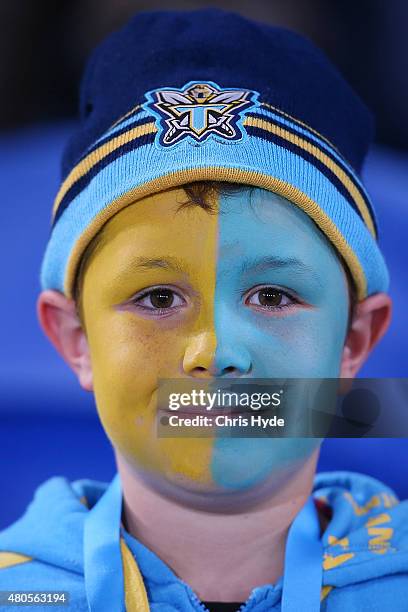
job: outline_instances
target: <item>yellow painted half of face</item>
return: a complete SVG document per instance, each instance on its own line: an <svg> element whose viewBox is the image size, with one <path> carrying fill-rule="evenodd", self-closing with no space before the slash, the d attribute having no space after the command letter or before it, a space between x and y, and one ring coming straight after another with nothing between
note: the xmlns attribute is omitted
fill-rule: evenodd
<svg viewBox="0 0 408 612"><path fill-rule="evenodd" d="M200 490L213 487L210 468L213 438L157 438L156 407L158 380L164 378L208 377L215 356L216 342L214 323L214 303L216 272L218 215L209 213L198 206L179 207L188 198L183 190L177 189L151 196L137 202L115 215L104 227L100 242L89 260L84 278L82 300L85 326L91 354L95 397L101 421L113 445L135 469L140 470L160 488L160 483ZM151 304L169 304L169 292L143 295L158 286L173 291L171 316L158 316Z"/></svg>

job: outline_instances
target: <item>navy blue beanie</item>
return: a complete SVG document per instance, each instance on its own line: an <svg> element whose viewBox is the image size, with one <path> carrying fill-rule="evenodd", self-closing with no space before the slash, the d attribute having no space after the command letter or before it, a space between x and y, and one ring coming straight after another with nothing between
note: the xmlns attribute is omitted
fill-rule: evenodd
<svg viewBox="0 0 408 612"><path fill-rule="evenodd" d="M43 263L42 286L58 289L70 296L81 255L89 242L107 220L121 208L149 194L194 181L215 180L245 183L276 192L300 207L315 221L345 260L354 279L360 299L388 287L388 273L378 246L375 214L361 180L361 169L373 135L373 118L367 108L321 51L300 35L285 29L254 22L236 14L215 9L184 12L149 12L137 14L125 27L109 36L91 56L83 78L80 99L80 126L65 150L62 167L63 182L54 204L52 232Z"/></svg>

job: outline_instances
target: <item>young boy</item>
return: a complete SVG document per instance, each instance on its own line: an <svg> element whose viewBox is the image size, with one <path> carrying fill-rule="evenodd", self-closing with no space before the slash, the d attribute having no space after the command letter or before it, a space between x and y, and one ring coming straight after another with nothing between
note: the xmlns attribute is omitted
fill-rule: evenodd
<svg viewBox="0 0 408 612"><path fill-rule="evenodd" d="M388 487L369 477L345 472L315 475L320 440L311 438L169 437L158 435L158 424L170 411L157 401L160 379L199 383L218 380L353 378L387 328L391 315L387 270L378 246L375 215L359 176L373 131L370 113L318 49L294 33L249 21L237 15L211 9L194 12L141 13L94 52L81 91L81 126L67 148L63 163L64 179L53 209L53 227L43 264L38 313L44 331L77 376L82 387L94 393L100 418L114 449L119 473L110 485L86 480L71 483L54 477L39 488L25 515L0 535L0 591L14 591L0 601L5 610L37 591L36 609L65 604L69 610L109 611L272 610L406 610L408 558L407 510ZM204 414L188 405L180 415Z"/></svg>

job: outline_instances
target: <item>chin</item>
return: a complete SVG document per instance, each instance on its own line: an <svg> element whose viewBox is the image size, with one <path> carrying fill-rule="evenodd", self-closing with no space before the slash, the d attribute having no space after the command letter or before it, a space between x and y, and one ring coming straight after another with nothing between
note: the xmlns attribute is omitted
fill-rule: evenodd
<svg viewBox="0 0 408 612"><path fill-rule="evenodd" d="M219 485L215 483L201 483L193 480L182 474L173 473L172 475L159 477L157 474L147 473L140 474L146 485L162 497L180 505L184 508L188 507L199 511L230 514L240 514L256 508L262 509L263 505L270 505L276 497L280 504L290 497L293 493L293 481L306 463L300 463L278 468L269 472L267 476L243 480L240 484L234 478L234 484L228 487Z"/></svg>

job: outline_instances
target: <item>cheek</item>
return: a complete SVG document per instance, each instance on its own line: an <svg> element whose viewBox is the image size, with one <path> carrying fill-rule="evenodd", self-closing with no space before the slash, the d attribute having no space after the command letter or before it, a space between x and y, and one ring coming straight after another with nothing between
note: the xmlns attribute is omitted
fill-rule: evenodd
<svg viewBox="0 0 408 612"><path fill-rule="evenodd" d="M321 311L308 311L299 315L274 323L273 328L264 325L264 331L262 343L263 355L263 368L266 372L266 376L294 376L299 378L332 377L338 377L345 331L345 323L340 321L338 325L331 315Z"/></svg>
<svg viewBox="0 0 408 612"><path fill-rule="evenodd" d="M159 339L155 334L148 331L135 324L128 313L116 313L105 317L92 327L89 336L95 390L103 388L105 392L115 396L119 391L133 390L137 387L141 393L154 377L159 366L157 358L159 352Z"/></svg>
<svg viewBox="0 0 408 612"><path fill-rule="evenodd" d="M94 317L88 333L94 378L94 389L98 412L105 430L112 443L135 467L170 481L179 481L194 488L211 485L212 477L209 469L213 443L212 439L174 439L157 437L156 408L158 378L176 378L177 367L181 360L185 339L180 330L166 329L154 322L143 320L128 312L115 312L104 316Z"/></svg>
<svg viewBox="0 0 408 612"><path fill-rule="evenodd" d="M129 312L116 311L99 318L91 327L88 334L91 352L92 365L94 373L96 387L103 386L115 393L119 388L126 389L139 389L139 397L147 390L155 388L158 377L171 376L180 357L181 345L174 333L164 330L153 321L145 321Z"/></svg>
<svg viewBox="0 0 408 612"><path fill-rule="evenodd" d="M250 355L253 378L264 378L296 377L300 378L338 377L345 332L346 316L336 321L332 315L321 310L312 312L311 310L282 317L255 314L248 311L229 312L227 317L220 314L217 319L217 340L220 347L217 357L219 364L224 366L237 365L239 355ZM227 355L231 361L226 361Z"/></svg>
<svg viewBox="0 0 408 612"><path fill-rule="evenodd" d="M100 417L108 435L115 444L124 445L128 448L141 448L139 442L153 426L155 409L157 382L160 377L171 377L175 364L180 359L178 343L173 338L171 342L166 332L155 330L153 324L138 319L130 313L113 311L101 314L93 317L92 322L88 327L88 338L91 354L95 397Z"/></svg>

